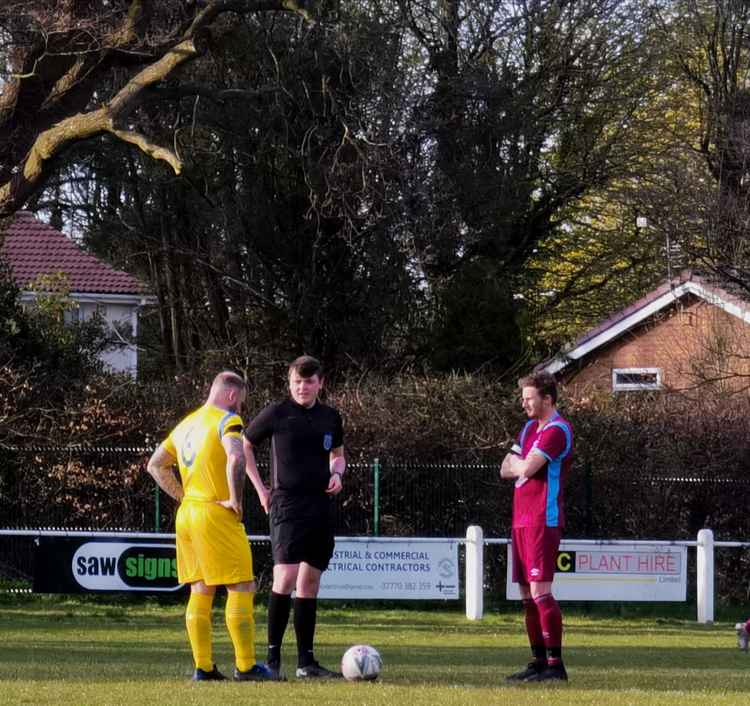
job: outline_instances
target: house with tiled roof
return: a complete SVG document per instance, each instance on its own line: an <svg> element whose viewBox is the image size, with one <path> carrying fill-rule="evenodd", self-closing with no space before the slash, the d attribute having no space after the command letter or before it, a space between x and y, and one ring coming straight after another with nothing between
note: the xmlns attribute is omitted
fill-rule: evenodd
<svg viewBox="0 0 750 706"><path fill-rule="evenodd" d="M70 289L69 297L76 305L71 314L79 320L86 320L98 313L117 335L113 337L116 342L101 355L101 359L110 369L135 375L137 368L137 348L135 342L138 331L138 312L141 307L153 301L143 283L129 273L116 269L82 249L63 233L40 220L30 212L23 211L18 213L6 232L5 237L0 247L0 255L9 265L14 279L21 292L20 300L24 306L34 301L40 277L62 275Z"/></svg>
<svg viewBox="0 0 750 706"><path fill-rule="evenodd" d="M750 298L746 292L731 283L701 272L686 270L586 332L557 356L536 367L554 374L575 394L584 394L588 391L632 392L652 390L689 390L710 382L728 389L745 389L750 387Z"/></svg>

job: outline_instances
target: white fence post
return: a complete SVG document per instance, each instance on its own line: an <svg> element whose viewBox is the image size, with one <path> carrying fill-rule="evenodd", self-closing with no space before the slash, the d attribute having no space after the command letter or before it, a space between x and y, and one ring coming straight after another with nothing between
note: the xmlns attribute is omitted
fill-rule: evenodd
<svg viewBox="0 0 750 706"><path fill-rule="evenodd" d="M467 528L465 550L465 584L466 616L468 620L480 620L483 616L483 570L484 540L483 531L480 526L472 525Z"/></svg>
<svg viewBox="0 0 750 706"><path fill-rule="evenodd" d="M712 623L714 619L714 539L712 529L703 529L698 532L697 539L697 622L702 623Z"/></svg>

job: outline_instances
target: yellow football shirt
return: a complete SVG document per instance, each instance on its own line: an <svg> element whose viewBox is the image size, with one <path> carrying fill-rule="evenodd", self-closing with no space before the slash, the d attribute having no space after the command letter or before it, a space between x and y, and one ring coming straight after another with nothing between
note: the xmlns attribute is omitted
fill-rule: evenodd
<svg viewBox="0 0 750 706"><path fill-rule="evenodd" d="M226 436L240 437L242 429L242 419L238 414L207 404L190 414L177 425L165 441L164 445L167 451L177 458L180 476L186 499L205 501L225 500L229 498L229 491L226 475L227 456L222 444L222 438Z"/></svg>

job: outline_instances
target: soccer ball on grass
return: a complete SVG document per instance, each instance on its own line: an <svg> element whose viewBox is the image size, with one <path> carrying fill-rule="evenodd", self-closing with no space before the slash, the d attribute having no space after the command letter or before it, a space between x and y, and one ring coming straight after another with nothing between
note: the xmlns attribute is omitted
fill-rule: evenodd
<svg viewBox="0 0 750 706"><path fill-rule="evenodd" d="M368 645L356 645L349 648L342 657L341 666L341 671L345 679L352 681L364 680L368 682L377 678L382 668L382 660L380 655L376 649Z"/></svg>

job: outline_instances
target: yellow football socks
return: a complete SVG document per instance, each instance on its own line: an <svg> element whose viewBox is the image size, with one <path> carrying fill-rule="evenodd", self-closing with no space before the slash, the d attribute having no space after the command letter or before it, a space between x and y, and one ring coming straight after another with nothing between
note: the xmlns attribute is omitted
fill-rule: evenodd
<svg viewBox="0 0 750 706"><path fill-rule="evenodd" d="M213 667L211 636L211 611L213 600L213 595L191 592L186 611L186 626L196 668L211 672Z"/></svg>
<svg viewBox="0 0 750 706"><path fill-rule="evenodd" d="M255 625L253 613L254 601L254 593L250 592L233 591L229 590L227 599L225 613L226 624L234 647L237 670L246 671L256 664L255 643Z"/></svg>

